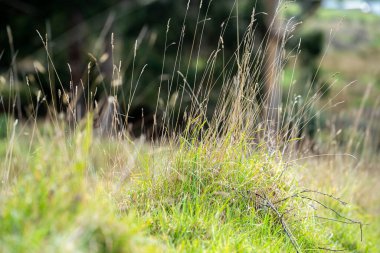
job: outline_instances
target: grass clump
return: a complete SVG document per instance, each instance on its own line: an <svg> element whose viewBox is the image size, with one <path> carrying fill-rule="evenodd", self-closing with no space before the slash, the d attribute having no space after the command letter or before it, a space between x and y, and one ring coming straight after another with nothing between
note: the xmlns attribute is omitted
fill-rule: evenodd
<svg viewBox="0 0 380 253"><path fill-rule="evenodd" d="M261 64L252 52L254 45L253 25L249 27L232 65L231 70L236 67L238 73L223 72L223 86L211 119L206 116L213 82L202 81L197 92L190 89L189 106L183 125L177 126L179 116L168 105L163 118L163 129L159 129L154 116L153 130L162 130L163 139L146 142L142 136L132 140L125 129L110 129L110 135L97 136L91 115L70 129L57 115L55 111L51 112L53 120L46 124L34 120L32 126L26 122L8 128L7 139L0 139L1 160L0 225L0 252L7 252L295 252L334 250L368 251L373 249L374 245L358 243L353 237L360 223L345 217L356 216L356 211L341 205L341 201L331 196L299 186L290 153L294 140L290 133L293 129L274 129L270 121L269 112L275 118L277 112L268 110L265 118L259 102L254 100L258 87L252 87L256 81L262 81L258 75ZM330 221L350 223L330 226L320 221L317 216L324 214ZM117 122L121 113L109 110L112 123ZM213 74L217 52L211 58L209 72ZM201 80L213 79L211 74L205 73ZM189 92L185 86L177 91L182 94ZM183 82L187 84L187 78L178 70ZM316 206L326 208L319 215ZM284 134L290 137L285 141L281 141ZM298 122L288 122L295 126Z"/></svg>
<svg viewBox="0 0 380 253"><path fill-rule="evenodd" d="M178 138L178 141L158 146L148 144L140 140L133 141L112 139L106 140L92 136L91 124L85 124L70 136L59 134L66 131L51 131L51 125L37 127L30 151L26 152L31 136L25 137L25 128L15 128L15 134L10 176L7 182L3 181L0 198L0 252L215 252L285 252L315 250L324 245L337 249L359 250L364 246L353 239L357 229L352 226L333 227L324 225L315 218L314 210L301 198L296 197L283 200L290 196L295 195L302 190L286 170L290 167L279 155L269 155L264 145L250 143L251 138L229 138L206 140ZM6 169L2 161L2 173ZM329 236L330 231L334 231L334 236Z"/></svg>

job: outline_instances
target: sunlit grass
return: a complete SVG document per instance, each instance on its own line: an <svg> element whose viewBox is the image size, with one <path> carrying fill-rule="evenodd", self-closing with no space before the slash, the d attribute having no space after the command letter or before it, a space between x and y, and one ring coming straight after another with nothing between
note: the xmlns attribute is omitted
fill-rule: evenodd
<svg viewBox="0 0 380 253"><path fill-rule="evenodd" d="M306 110L291 111L299 101L290 99L284 107L292 107L289 116L274 134L268 122L260 122L261 112L254 98L257 94L252 85L253 80L261 80L256 71L260 63L253 54L253 30L248 30L243 39L239 55L232 65L238 69L236 75L227 68L223 74L223 88L211 120L205 116L213 82L211 81L217 54L206 63L195 60L205 72L199 89L204 88L198 97L185 85L173 93L190 93L191 106L182 126L178 127L174 110L176 97L169 93L164 122L169 130L157 139L146 140L144 134L133 139L125 128L116 128L103 135L99 134L93 123L93 110L83 119L69 127L66 120L57 116L54 110L46 120L37 121L33 115L23 122L3 117L0 122L0 169L1 182L0 203L0 252L295 252L345 250L353 252L375 252L378 247L379 218L370 206L380 200L371 189L377 189L377 184L368 179L374 174L365 175L355 169L357 164L338 158L337 131L334 131L321 149L330 153L325 156L316 154L310 161L293 147L298 140L299 122L316 98L312 94L304 104ZM284 78L289 90L298 76L287 69ZM178 78L186 84L187 80L178 68ZM284 139L289 129L297 134ZM216 52L221 52L224 46L218 45ZM158 92L157 106L161 98ZM137 87L138 81L130 86ZM280 50L284 50L284 41Z"/></svg>
<svg viewBox="0 0 380 253"><path fill-rule="evenodd" d="M270 157L263 146L252 147L248 139L221 139L217 142L182 139L166 146L152 146L140 140L133 141L113 139L106 140L92 137L90 126L85 124L69 137L45 124L36 131L35 141L28 152L30 136L24 134L31 128L18 126L14 141L10 175L8 182L3 181L0 200L0 248L2 252L201 252L293 252L294 247L274 211L270 209L265 201L275 202L305 189L297 181L297 169L274 156ZM316 211L304 200L296 197L275 205L276 209L281 212L301 251L314 250L326 248L373 252L376 247L377 226L364 227L364 241L360 242L360 230L357 226L317 220L316 215L339 219L327 210ZM330 199L321 198L330 206L347 216L375 222L375 218L367 218L362 208L344 207ZM331 190L335 181L308 181L308 185L324 189L335 194L341 194L340 189ZM326 166L317 167L312 171L323 178ZM342 174L339 187L351 187L343 180L351 176ZM3 138L1 146L9 146L9 140ZM282 174L285 169L292 172ZM2 161L2 175L5 167Z"/></svg>

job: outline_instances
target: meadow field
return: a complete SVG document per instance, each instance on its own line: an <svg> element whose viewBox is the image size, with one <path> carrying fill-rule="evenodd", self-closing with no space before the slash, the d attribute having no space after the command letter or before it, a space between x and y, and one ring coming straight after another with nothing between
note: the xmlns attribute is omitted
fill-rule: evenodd
<svg viewBox="0 0 380 253"><path fill-rule="evenodd" d="M190 106L180 127L174 107L170 107L175 96L167 97L165 103L166 124L158 137L144 133L144 114L139 135L132 134L125 129L116 128L104 135L96 124L97 110L89 105L89 112L81 119L69 124L64 114L47 105L47 117L37 117L39 106L47 102L42 94L38 95L31 115L22 119L11 113L0 115L0 252L252 252L380 252L380 108L380 70L376 63L380 54L379 27L380 17L354 11L349 15L345 12L321 9L305 23L303 29L320 29L325 33L328 41L318 65L322 81L327 83L329 96L325 97L316 93L305 95L302 104L296 94L303 69L296 62L297 55L290 57L281 74L283 84L284 110L290 112L291 117L282 120L290 123L273 129L269 122L260 121L261 108L252 101L256 91L251 89L249 67L253 60L251 55L250 32L243 39L242 56L237 58L231 69L224 69L223 85L211 118L207 114L207 104L212 94L206 81L205 92L196 93L195 89L184 88L190 99ZM296 134L289 135L293 128L303 128L312 119L317 118L314 138ZM54 60L49 58L49 48L44 44L48 58L47 70L58 76L66 73L54 73ZM205 62L207 73L212 73L215 63L212 58ZM313 104L313 117L303 119ZM112 122L118 122L117 113L111 112ZM306 108L293 111L297 103ZM183 74L179 73L185 87L187 82ZM6 86L0 82L0 91ZM135 50L134 54L145 53ZM231 74L236 67L237 74ZM8 82L3 76L1 82ZM202 80L209 77L206 73Z"/></svg>

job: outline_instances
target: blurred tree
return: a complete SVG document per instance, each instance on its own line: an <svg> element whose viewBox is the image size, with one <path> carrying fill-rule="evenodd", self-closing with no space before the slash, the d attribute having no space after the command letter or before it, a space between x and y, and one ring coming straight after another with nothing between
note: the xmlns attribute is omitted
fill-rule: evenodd
<svg viewBox="0 0 380 253"><path fill-rule="evenodd" d="M274 72L278 71L271 62L276 61L280 33L275 28L279 25L272 22L276 13L278 1L251 1L247 0L233 1L190 1L187 9L188 0L103 0L90 2L81 0L72 1L22 0L10 1L0 0L1 7L0 24L0 40L4 53L0 61L0 72L9 77L12 73L12 67L16 67L19 77L15 76L14 80L22 80L25 75L29 76L31 88L41 89L49 104L59 111L67 111L70 104L74 118L83 117L90 94L99 101L102 96L117 95L123 115L129 110L129 121L139 125L143 109L146 121L152 120L152 115L156 108L158 87L161 83L158 111L164 111L169 106L173 106L172 113L180 115L191 98L182 88L187 85L196 91L206 74L215 87L211 98L217 96L223 80L219 77L225 64L234 54L238 44L251 20L252 9L256 8L255 23L258 38L265 39L270 49L261 72L273 72L259 76L261 94L268 93L270 89L274 92L271 102L274 108L279 105L278 83L274 78ZM211 53L223 37L223 56L216 62L212 73L206 66ZM46 53L41 48L42 42L34 30L39 30L43 38L47 33L49 52L60 78L56 77L51 64L46 58ZM299 2L302 8L300 20L313 12L321 1L304 0ZM11 28L13 38L12 42L13 54L9 46L6 26ZM70 95L69 101L62 97L63 91ZM180 98L184 102L184 106L178 106ZM67 62L72 69L68 74ZM207 108L212 111L213 103ZM111 33L115 36L111 42ZM268 88L276 84L277 88ZM123 60L119 67L119 59ZM182 77L186 78L186 85ZM166 31L169 18L170 22Z"/></svg>

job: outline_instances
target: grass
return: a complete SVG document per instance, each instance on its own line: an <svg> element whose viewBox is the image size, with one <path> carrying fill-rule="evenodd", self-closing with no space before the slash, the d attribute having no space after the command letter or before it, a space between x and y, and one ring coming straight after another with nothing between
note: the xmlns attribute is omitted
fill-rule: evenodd
<svg viewBox="0 0 380 253"><path fill-rule="evenodd" d="M343 193L342 189L329 189L337 183L335 176L330 173L331 181L304 179L299 185L296 176L303 173L291 170L297 168L274 156L270 157L262 144L252 150L252 143L246 139L223 138L215 142L180 138L178 142L160 146L150 145L140 140L131 141L112 139L105 140L92 136L91 124L84 124L70 136L63 135L48 122L36 128L34 140L29 152L30 126L17 126L15 137L11 146L8 139L2 139L1 147L13 148L8 182L3 181L0 198L0 252L234 252L294 252L294 246L284 230L281 220L285 222L295 239L300 251L311 251L320 248L343 249L355 252L373 252L377 249L376 240L380 229L375 225L376 217L369 217L360 206L346 207L331 199L311 193L307 196L318 199L346 216L359 218L365 222L371 222L371 226L364 226L364 241L360 243L360 230L357 225L320 221L315 217L325 215L333 219L341 219L329 210L313 210L311 201L297 197L281 202L275 202L304 190L302 182L308 187L323 188L326 192ZM352 179L353 175L342 173L339 187L350 188L345 179ZM313 171L319 178L329 170L319 164ZM3 175L7 160L3 160L1 166ZM268 206L268 200L275 205L275 211ZM280 213L284 216L280 220L275 212ZM293 172L283 174L285 169ZM353 191L343 196L352 196Z"/></svg>
<svg viewBox="0 0 380 253"><path fill-rule="evenodd" d="M378 240L380 233L378 209L379 197L375 194L380 185L375 181L376 171L364 167L375 166L379 162L373 157L351 161L347 155L337 155L341 149L336 132L324 144L329 154L314 154L308 159L292 147L298 138L281 141L281 132L273 134L265 122L258 122L260 111L250 98L256 97L250 82L257 79L252 72L257 64L251 52L253 34L249 30L243 39L241 59L236 59L237 79L227 69L223 78L225 82L212 119L208 121L204 116L212 83L202 83L205 95L190 96L192 103L184 129L168 133L163 139L146 141L143 136L133 139L126 132L102 137L93 129L93 111L72 128L51 110L49 120L39 121L34 118L18 123L13 118L1 119L3 137L0 141L0 172L1 178L0 201L0 252L266 252L295 252L324 251L375 252L380 248ZM209 60L202 80L212 77L216 57ZM285 72L284 79L291 85L293 76ZM174 114L169 107L167 114ZM169 126L175 119L169 118Z"/></svg>

